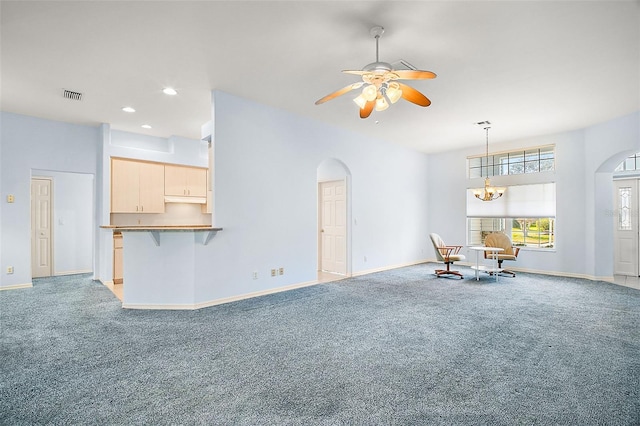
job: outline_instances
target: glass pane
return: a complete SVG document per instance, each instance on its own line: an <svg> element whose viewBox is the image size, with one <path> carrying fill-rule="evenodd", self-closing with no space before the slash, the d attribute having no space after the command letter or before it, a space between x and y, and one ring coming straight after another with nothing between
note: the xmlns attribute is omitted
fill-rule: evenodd
<svg viewBox="0 0 640 426"><path fill-rule="evenodd" d="M509 161L510 163L519 162L524 162L524 152L512 152L514 153L509 153Z"/></svg>
<svg viewBox="0 0 640 426"><path fill-rule="evenodd" d="M509 165L509 169L508 173L511 175L516 174L520 174L524 173L524 163L520 162L516 163L511 163L511 161Z"/></svg>
<svg viewBox="0 0 640 426"><path fill-rule="evenodd" d="M477 158L472 158L468 159L469 163L468 163L470 168L479 167L481 166L481 158L479 157L475 157Z"/></svg>
<svg viewBox="0 0 640 426"><path fill-rule="evenodd" d="M618 219L618 230L632 230L631 217L631 187L623 187L618 189L618 208L619 212Z"/></svg>
<svg viewBox="0 0 640 426"><path fill-rule="evenodd" d="M477 168L471 168L469 171L469 178L476 178L481 177L481 170L478 166Z"/></svg>
<svg viewBox="0 0 640 426"><path fill-rule="evenodd" d="M540 158L543 159L553 159L554 157L554 151L553 147L549 147L551 148L546 148L540 149Z"/></svg>
<svg viewBox="0 0 640 426"><path fill-rule="evenodd" d="M533 150L529 150L525 151L525 161L535 161L537 162L539 158L539 149L535 149Z"/></svg>
<svg viewBox="0 0 640 426"><path fill-rule="evenodd" d="M535 173L539 172L539 161L535 160L537 161L529 161L525 163L525 173Z"/></svg>
<svg viewBox="0 0 640 426"><path fill-rule="evenodd" d="M635 160L632 156L632 158L627 158L624 163L624 170L635 170Z"/></svg>
<svg viewBox="0 0 640 426"><path fill-rule="evenodd" d="M540 163L540 172L549 171L553 171L554 169L554 160L552 159L547 159L545 160L541 160Z"/></svg>

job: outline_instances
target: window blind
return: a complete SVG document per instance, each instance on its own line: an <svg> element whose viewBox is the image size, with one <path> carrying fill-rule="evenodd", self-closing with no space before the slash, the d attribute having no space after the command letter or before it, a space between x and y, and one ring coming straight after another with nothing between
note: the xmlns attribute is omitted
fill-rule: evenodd
<svg viewBox="0 0 640 426"><path fill-rule="evenodd" d="M473 193L473 189L467 189L467 217L488 218L555 218L556 212L556 198L555 183L544 183L542 184L518 185L507 187L506 191L501 198L491 201L482 201L476 198Z"/></svg>

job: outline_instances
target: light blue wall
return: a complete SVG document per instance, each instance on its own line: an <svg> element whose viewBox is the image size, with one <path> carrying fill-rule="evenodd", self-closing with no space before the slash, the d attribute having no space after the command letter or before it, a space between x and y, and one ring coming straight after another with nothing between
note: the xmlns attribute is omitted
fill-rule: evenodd
<svg viewBox="0 0 640 426"><path fill-rule="evenodd" d="M629 153L640 152L639 112L584 129L552 135L547 135L490 146L494 152L551 144L556 144L556 172L491 178L494 185L509 185L544 182L556 182L557 200L556 210L557 234L557 245L555 251L522 251L516 265L525 269L593 278L610 278L613 273L612 171ZM446 241L452 244L466 244L466 209L464 188L483 186L481 180L466 180L466 156L482 154L480 149L472 149L429 155L429 180L435 184L429 187L429 231L440 233ZM468 257L474 257L474 253L466 253ZM444 195L448 202L441 202Z"/></svg>
<svg viewBox="0 0 640 426"><path fill-rule="evenodd" d="M212 300L315 280L318 263L317 202L318 167L327 159L338 159L351 171L352 240L352 272L356 273L419 261L426 258L428 207L427 155L342 130L283 111L252 102L221 92L214 92L215 204L215 225L225 228L207 245L196 247L198 284L196 298L200 300ZM269 274L270 268L285 268L285 275L272 278ZM252 280L252 271L258 272L258 280Z"/></svg>
<svg viewBox="0 0 640 426"><path fill-rule="evenodd" d="M476 149L426 155L352 133L221 92L214 92L216 175L216 225L226 228L207 245L195 245L195 300L212 300L315 280L317 261L317 184L319 167L327 158L342 161L351 173L352 270L355 274L434 257L427 233L437 231L448 241L465 244L466 235L464 188L477 185L466 180L466 156L481 153ZM0 287L31 283L30 250L30 177L33 169L96 175L96 277L110 279L111 261L110 233L104 231L103 243L97 226L108 223L108 155L113 155L205 166L205 153L198 141L185 150L179 140L160 141L166 150L157 157L147 156L149 149L140 149L149 139L145 136L112 131L107 124L98 128L62 123L2 112L0 116L0 188L2 196L0 207ZM522 268L595 277L609 277L612 272L612 198L611 171L628 153L640 151L639 112L586 129L528 139L492 147L496 150L555 143L557 147L557 169L552 179L557 182L558 247L554 253L527 252L517 261ZM270 278L268 270L284 266L286 275ZM6 203L7 194L14 194L16 203ZM15 274L5 274L8 265L14 266ZM259 272L259 280L252 280L252 271ZM518 184L496 180L495 184Z"/></svg>
<svg viewBox="0 0 640 426"><path fill-rule="evenodd" d="M1 112L0 147L2 154L0 190L2 195L0 206L1 213L0 234L1 256L0 286L11 286L31 283L30 201L30 182L33 169L81 173L95 175L98 140L98 128L51 121L3 112ZM8 194L15 195L15 202L10 204L5 201ZM14 266L14 274L6 274L7 266Z"/></svg>

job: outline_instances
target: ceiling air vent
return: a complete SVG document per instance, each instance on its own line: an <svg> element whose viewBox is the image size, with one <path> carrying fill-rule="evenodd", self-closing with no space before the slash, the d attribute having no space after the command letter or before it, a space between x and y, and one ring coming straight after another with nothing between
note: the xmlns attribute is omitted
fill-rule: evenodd
<svg viewBox="0 0 640 426"><path fill-rule="evenodd" d="M63 95L64 98L74 100L78 100L78 101L82 100L83 93L67 90L65 88Z"/></svg>

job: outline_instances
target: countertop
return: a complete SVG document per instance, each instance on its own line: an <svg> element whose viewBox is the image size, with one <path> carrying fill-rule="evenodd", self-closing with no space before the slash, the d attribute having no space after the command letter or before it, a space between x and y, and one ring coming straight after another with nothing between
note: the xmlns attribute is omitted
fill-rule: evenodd
<svg viewBox="0 0 640 426"><path fill-rule="evenodd" d="M213 227L210 225L141 225L131 226L109 225L104 225L100 228L110 229L117 231L218 231L223 229L219 227Z"/></svg>

